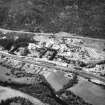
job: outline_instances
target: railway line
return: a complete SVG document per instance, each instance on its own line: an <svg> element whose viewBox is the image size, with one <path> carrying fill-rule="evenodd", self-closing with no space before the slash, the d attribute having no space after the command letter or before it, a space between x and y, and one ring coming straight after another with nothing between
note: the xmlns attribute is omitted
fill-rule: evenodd
<svg viewBox="0 0 105 105"><path fill-rule="evenodd" d="M20 61L26 63L37 65L43 67L52 68L57 70L61 70L65 72L69 72L74 73L81 76L85 78L91 79L95 79L94 78L99 80L105 83L105 78L92 74L83 70L83 68L78 67L80 68L76 67L69 67L57 65L56 62L48 61L41 60L37 58L38 59L34 59L30 57L24 57L22 56L18 57L20 56L10 54L6 52L0 51L0 55L1 55L12 58L12 59Z"/></svg>

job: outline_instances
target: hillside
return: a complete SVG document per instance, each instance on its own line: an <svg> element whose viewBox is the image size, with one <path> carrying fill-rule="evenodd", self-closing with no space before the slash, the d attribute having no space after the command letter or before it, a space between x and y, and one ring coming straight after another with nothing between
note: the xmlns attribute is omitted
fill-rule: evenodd
<svg viewBox="0 0 105 105"><path fill-rule="evenodd" d="M79 34L80 35L94 37L101 38L105 38L105 31L104 27L105 27L104 23L105 19L104 8L105 10L104 0L80 0L0 0L0 27L8 29L19 30L29 31L34 32L51 32L55 33L61 31Z"/></svg>

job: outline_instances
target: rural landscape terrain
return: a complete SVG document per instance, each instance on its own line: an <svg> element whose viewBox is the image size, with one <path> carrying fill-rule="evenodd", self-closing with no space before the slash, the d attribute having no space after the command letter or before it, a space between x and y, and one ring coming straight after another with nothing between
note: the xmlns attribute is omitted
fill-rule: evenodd
<svg viewBox="0 0 105 105"><path fill-rule="evenodd" d="M105 5L104 1L94 0L0 0L0 105L105 105L105 28L104 30Z"/></svg>
<svg viewBox="0 0 105 105"><path fill-rule="evenodd" d="M34 33L28 32L14 31L2 29L0 29L0 63L0 83L2 87L1 86L1 101L6 99L5 95L3 98L2 94L6 94L8 93L7 98L20 96L25 97L24 93L29 94L28 98L29 100L32 95L34 98L37 98L42 101L42 103L54 105L56 104L67 105L71 104L75 105L76 104L81 104L85 105L89 104L84 102L82 98L75 96L72 92L72 87L79 83L80 79L80 77L87 79L89 81L102 86L102 88L105 88L105 58L104 43L105 41L102 39L89 38L85 37L75 36L74 35L62 32L63 33L58 33L54 34L50 33ZM23 95L18 95L21 93L16 92L16 95L14 89L23 92ZM4 87L8 87L10 89L3 88ZM14 90L10 90L11 88ZM4 89L3 93L2 92ZM40 101L39 104L41 103Z"/></svg>

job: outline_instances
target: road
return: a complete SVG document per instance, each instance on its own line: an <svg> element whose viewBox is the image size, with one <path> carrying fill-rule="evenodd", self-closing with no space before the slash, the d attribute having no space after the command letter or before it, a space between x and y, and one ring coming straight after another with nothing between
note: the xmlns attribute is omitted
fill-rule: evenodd
<svg viewBox="0 0 105 105"><path fill-rule="evenodd" d="M38 35L51 36L52 35L57 37L61 37L74 38L85 39L88 40L86 39L90 40L94 40L101 41L105 42L105 39L100 39L88 37L78 36L76 34L72 34L64 32L54 34L52 33L38 33L28 32L23 30L19 31L12 30L0 28L0 31L5 33L9 32L13 32L23 34L21 33L27 34L31 34L29 35L35 34L33 35Z"/></svg>
<svg viewBox="0 0 105 105"><path fill-rule="evenodd" d="M51 61L46 61L38 59L34 59L31 57L24 57L20 56L19 58L19 56L10 54L6 52L0 51L0 55L3 55L14 59L19 61L27 63L36 65L44 67L51 68L58 70L60 70L61 72L61 70L65 72L71 72L79 75L86 78L88 78L92 79L90 78L94 79L94 78L99 80L103 82L105 82L105 78L104 78L100 76L95 75L85 71L81 68L73 67L68 67L64 66L66 67L60 65L60 66L55 63Z"/></svg>

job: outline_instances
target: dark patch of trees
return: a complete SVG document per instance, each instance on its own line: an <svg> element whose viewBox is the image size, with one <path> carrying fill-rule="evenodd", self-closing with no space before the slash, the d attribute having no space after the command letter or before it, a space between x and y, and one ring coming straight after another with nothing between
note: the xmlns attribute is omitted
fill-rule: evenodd
<svg viewBox="0 0 105 105"><path fill-rule="evenodd" d="M27 99L26 99L22 97L14 97L12 98L11 98L4 100L1 101L0 105L18 105L16 104L23 105L35 105Z"/></svg>
<svg viewBox="0 0 105 105"><path fill-rule="evenodd" d="M104 0L80 0L17 0L0 0L0 14L3 14L1 15L0 16L0 27L9 29L18 30L22 30L34 32L57 32L62 31L66 32L75 33L86 36L94 37L105 38L105 32L104 27L105 27L104 23L105 19L104 20L105 15L104 12L105 4L104 6L105 2Z"/></svg>
<svg viewBox="0 0 105 105"><path fill-rule="evenodd" d="M61 96L63 101L66 101L68 105L93 105L88 103L87 103L81 98L77 96L70 91L65 91L65 93L64 93L66 97L62 96Z"/></svg>

